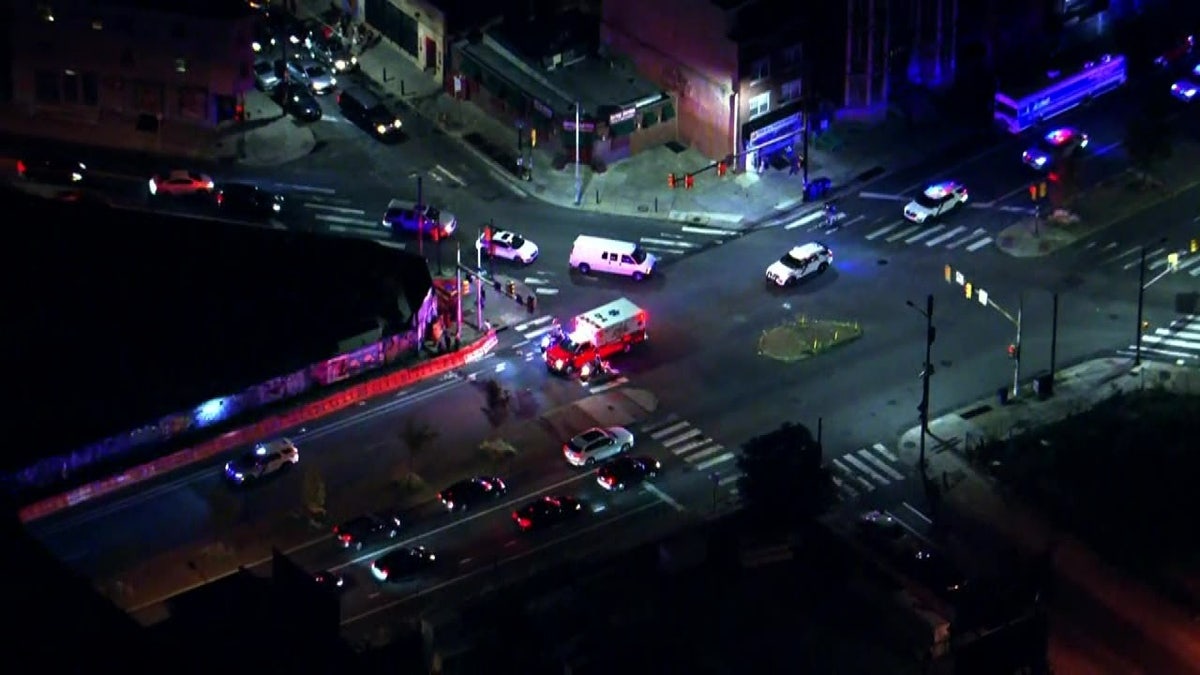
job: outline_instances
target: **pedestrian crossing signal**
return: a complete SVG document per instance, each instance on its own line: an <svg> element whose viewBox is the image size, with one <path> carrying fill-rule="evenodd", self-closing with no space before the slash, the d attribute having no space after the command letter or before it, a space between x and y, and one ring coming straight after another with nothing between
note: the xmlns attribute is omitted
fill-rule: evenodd
<svg viewBox="0 0 1200 675"><path fill-rule="evenodd" d="M719 177L723 177L726 175L728 167L724 161L722 161L717 163L717 174Z"/></svg>
<svg viewBox="0 0 1200 675"><path fill-rule="evenodd" d="M1015 360L1019 358L1019 346L1015 344L1010 344L1007 349L1008 354L1009 358Z"/></svg>
<svg viewBox="0 0 1200 675"><path fill-rule="evenodd" d="M967 282L964 286L965 299L971 299L973 294L973 286L971 282Z"/></svg>
<svg viewBox="0 0 1200 675"><path fill-rule="evenodd" d="M1030 184L1029 189L1029 193L1032 201L1036 201L1038 198L1038 188L1036 184Z"/></svg>
<svg viewBox="0 0 1200 675"><path fill-rule="evenodd" d="M944 267L944 276L947 283L952 283L952 269L951 265L947 264Z"/></svg>
<svg viewBox="0 0 1200 675"><path fill-rule="evenodd" d="M1047 194L1047 182L1043 181L1038 184L1038 198L1041 199L1045 198Z"/></svg>
<svg viewBox="0 0 1200 675"><path fill-rule="evenodd" d="M687 174L685 177L685 189L692 189L694 185L694 176L691 174Z"/></svg>
<svg viewBox="0 0 1200 675"><path fill-rule="evenodd" d="M675 173L668 174L668 185L670 189L676 188L676 183L677 179Z"/></svg>

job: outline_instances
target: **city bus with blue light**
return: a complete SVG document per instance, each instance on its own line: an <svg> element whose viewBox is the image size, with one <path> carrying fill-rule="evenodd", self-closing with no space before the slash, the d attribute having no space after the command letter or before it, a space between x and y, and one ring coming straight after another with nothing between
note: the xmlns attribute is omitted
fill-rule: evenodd
<svg viewBox="0 0 1200 675"><path fill-rule="evenodd" d="M1013 134L1018 134L1040 122L1068 111L1124 84L1126 80L1126 58L1121 55L1106 55L1096 60L1087 62L1079 71L1068 74L1058 71L1049 72L1046 79L1032 87L1008 93L999 90L995 95L994 118L997 124Z"/></svg>

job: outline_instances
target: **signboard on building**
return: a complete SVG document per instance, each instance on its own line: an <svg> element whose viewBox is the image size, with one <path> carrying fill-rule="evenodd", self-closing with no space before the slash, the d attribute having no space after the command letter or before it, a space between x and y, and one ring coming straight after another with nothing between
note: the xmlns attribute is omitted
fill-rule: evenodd
<svg viewBox="0 0 1200 675"><path fill-rule="evenodd" d="M629 108L611 115L609 121L609 125L613 126L622 122L632 119L636 113L636 108Z"/></svg>
<svg viewBox="0 0 1200 675"><path fill-rule="evenodd" d="M584 121L579 124L579 129L581 132L590 133L594 132L595 126L593 122L588 121ZM563 127L565 131L575 131L576 126L574 120L563 120Z"/></svg>
<svg viewBox="0 0 1200 675"><path fill-rule="evenodd" d="M783 137L789 137L798 133L801 129L801 112L796 112L750 132L746 139L746 151L752 151L767 145Z"/></svg>

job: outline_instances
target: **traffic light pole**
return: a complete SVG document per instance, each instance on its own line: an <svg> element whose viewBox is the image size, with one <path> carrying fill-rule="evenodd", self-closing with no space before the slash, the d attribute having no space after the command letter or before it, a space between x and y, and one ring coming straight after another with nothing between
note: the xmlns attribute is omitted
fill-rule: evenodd
<svg viewBox="0 0 1200 675"><path fill-rule="evenodd" d="M1015 322L1016 326L1016 342L1015 340L1016 351L1014 357L1014 369L1012 394L1014 398L1019 395L1019 387L1021 368L1021 349L1022 327L1023 299L1023 294L1019 296L1019 303Z"/></svg>
<svg viewBox="0 0 1200 675"><path fill-rule="evenodd" d="M926 478L926 438L929 433L930 389L930 381L932 374L932 365L931 361L932 347L936 335L933 322L934 298L930 293L927 297L925 314L926 320L926 338L924 366L922 375L921 428L919 451L919 466L922 478Z"/></svg>
<svg viewBox="0 0 1200 675"><path fill-rule="evenodd" d="M456 281L455 296L457 300L456 305L456 322L455 337L457 343L461 340L461 329L463 318L463 297L461 251L461 244L456 241Z"/></svg>

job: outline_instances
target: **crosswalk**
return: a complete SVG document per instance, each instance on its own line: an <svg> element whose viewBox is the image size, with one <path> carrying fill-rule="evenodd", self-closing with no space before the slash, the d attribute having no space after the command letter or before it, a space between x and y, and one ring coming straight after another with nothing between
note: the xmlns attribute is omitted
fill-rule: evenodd
<svg viewBox="0 0 1200 675"><path fill-rule="evenodd" d="M653 235L639 237L639 247L653 253L665 262L675 258L698 252L712 245L719 245L740 235L741 231L707 226L684 225L677 230L671 231L661 231Z"/></svg>
<svg viewBox="0 0 1200 675"><path fill-rule="evenodd" d="M325 226L330 232L362 234L379 236L387 233L380 221L380 214L370 215L351 200L327 193L301 190L298 202L302 208L312 212L311 217Z"/></svg>
<svg viewBox="0 0 1200 675"><path fill-rule="evenodd" d="M1146 269L1151 276L1167 272L1184 275L1194 278L1200 278L1200 253L1190 253L1190 246L1174 245L1170 242L1146 247ZM1096 267L1108 270L1137 274L1142 261L1143 245L1116 241L1091 241L1083 246L1087 254L1098 259ZM1178 261L1174 269L1170 268L1172 253L1178 254Z"/></svg>
<svg viewBox="0 0 1200 675"><path fill-rule="evenodd" d="M1200 366L1200 315L1192 314L1185 314L1171 322L1168 326L1157 328L1151 333L1142 336L1141 357L1145 359L1182 365ZM1117 352L1124 356L1134 356L1137 351L1137 345L1132 345Z"/></svg>
<svg viewBox="0 0 1200 675"><path fill-rule="evenodd" d="M832 479L842 499L846 501L853 501L881 487L904 481L906 477L899 469L900 459L882 443L876 443L871 446L845 453L831 460Z"/></svg>
<svg viewBox="0 0 1200 675"><path fill-rule="evenodd" d="M991 233L985 228L962 225L955 226L949 223L926 224L916 224L904 219L900 219L872 230L865 235L865 239L889 244L943 248L949 250L959 249L971 253L976 253L992 245L995 240Z"/></svg>

